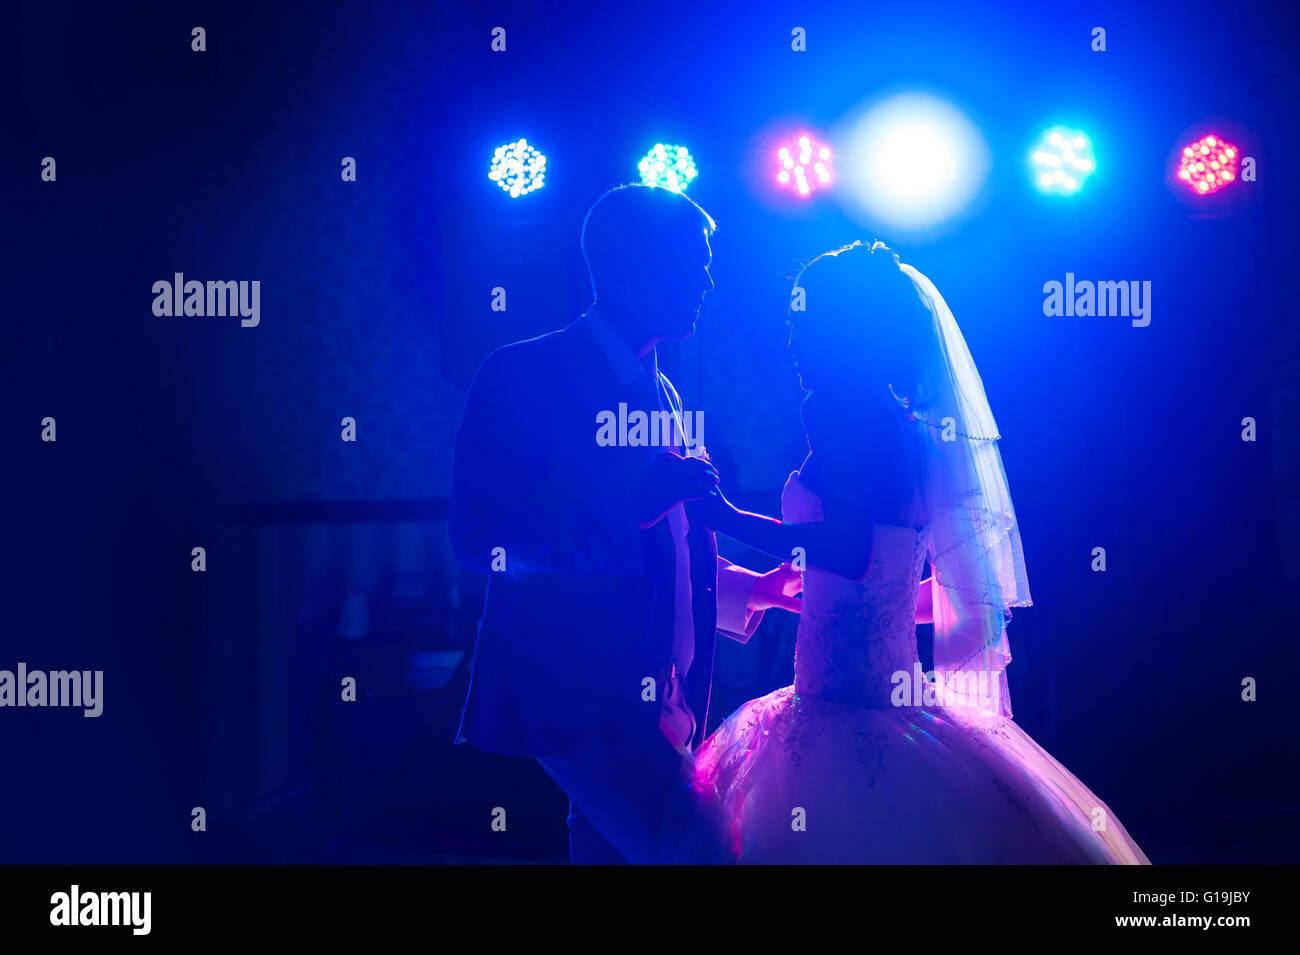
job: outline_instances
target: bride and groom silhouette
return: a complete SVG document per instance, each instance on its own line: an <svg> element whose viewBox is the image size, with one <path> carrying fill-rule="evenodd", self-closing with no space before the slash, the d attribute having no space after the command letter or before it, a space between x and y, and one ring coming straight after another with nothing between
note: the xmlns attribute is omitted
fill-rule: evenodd
<svg viewBox="0 0 1300 955"><path fill-rule="evenodd" d="M498 754L534 757L570 798L570 849L576 863L1146 863L1146 857L1106 806L1012 721L1005 675L1009 608L1030 604L1019 533L982 383L952 314L933 284L882 244L856 243L815 258L795 279L789 348L806 395L802 412L810 453L782 491L780 519L744 512L727 501L712 463L678 437L674 448L596 441L596 423L621 405L681 422L682 400L657 365L655 345L692 335L710 279L712 218L687 196L664 189L622 185L599 198L584 222L582 244L596 298L590 310L566 328L498 349L482 363L471 386L455 450L448 530L459 562L491 574L458 741ZM747 641L769 608L799 613L794 684L743 705L705 738L716 635ZM764 574L718 556L715 531L782 562ZM916 622L935 623L934 671L920 674Z"/></svg>

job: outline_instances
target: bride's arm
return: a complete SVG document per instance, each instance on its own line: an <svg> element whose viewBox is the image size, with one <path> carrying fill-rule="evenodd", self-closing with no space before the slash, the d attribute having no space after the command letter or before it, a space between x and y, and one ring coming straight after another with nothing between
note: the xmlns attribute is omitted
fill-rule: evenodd
<svg viewBox="0 0 1300 955"><path fill-rule="evenodd" d="M770 517L740 510L725 499L721 492L715 489L714 499L704 502L706 518L714 530L773 557L788 558L796 545L805 549L807 564L855 579L862 579L869 566L872 526L867 524L856 536L860 546L850 551L842 546L842 539L828 535L826 522L802 523L783 522ZM933 624L932 576L920 581L917 595L915 624Z"/></svg>
<svg viewBox="0 0 1300 955"><path fill-rule="evenodd" d="M769 556L785 561L802 551L806 565L829 571L855 580L864 578L869 567L873 528L870 520L837 522L833 524L825 520L805 523L784 522L771 517L741 510L731 504L716 487L708 497L700 502L706 522L715 530Z"/></svg>

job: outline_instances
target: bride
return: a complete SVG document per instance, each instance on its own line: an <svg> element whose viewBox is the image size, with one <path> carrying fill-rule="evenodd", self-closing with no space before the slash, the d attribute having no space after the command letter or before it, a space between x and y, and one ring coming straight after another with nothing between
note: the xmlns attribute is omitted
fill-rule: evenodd
<svg viewBox="0 0 1300 955"><path fill-rule="evenodd" d="M811 453L783 488L781 521L736 509L718 492L701 504L713 529L803 570L803 608L797 636L794 684L742 705L695 753L694 790L722 821L729 851L745 863L1148 863L1144 854L1107 806L1012 721L1004 669L1011 659L1004 629L1010 608L1030 605L1019 533L983 385L955 320L935 286L881 243L855 243L815 259L796 278L790 347L805 392L803 419ZM923 675L917 655L916 620L935 623L934 671ZM928 556L934 577L920 580Z"/></svg>

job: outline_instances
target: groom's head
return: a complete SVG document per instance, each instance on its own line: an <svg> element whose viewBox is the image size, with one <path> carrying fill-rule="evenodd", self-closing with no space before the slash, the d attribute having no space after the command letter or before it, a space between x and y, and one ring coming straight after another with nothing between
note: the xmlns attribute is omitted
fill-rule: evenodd
<svg viewBox="0 0 1300 955"><path fill-rule="evenodd" d="M584 223L581 240L600 314L632 336L648 341L685 338L692 335L704 295L714 287L709 271L711 252L708 239L716 227L713 219L689 197L665 188L626 184L606 192L591 208Z"/></svg>

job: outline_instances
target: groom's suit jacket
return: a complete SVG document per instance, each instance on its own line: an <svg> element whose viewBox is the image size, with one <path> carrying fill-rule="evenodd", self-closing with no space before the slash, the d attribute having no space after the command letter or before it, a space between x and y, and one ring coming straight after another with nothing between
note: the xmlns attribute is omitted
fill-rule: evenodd
<svg viewBox="0 0 1300 955"><path fill-rule="evenodd" d="M585 316L564 329L497 349L482 363L472 384L456 442L448 526L454 552L463 566L490 574L458 740L495 753L543 758L578 758L595 741L615 746L630 733L659 733L660 702L670 671L674 614L675 555L667 519L644 531L637 520L637 487L658 448L600 445L597 440L598 413L659 409L653 369L622 385ZM695 653L686 683L686 698L697 723L692 749L704 739L717 629L743 642L754 630L761 615L747 613L744 605L756 575L718 559L715 537L686 505ZM661 374L665 394L680 416L677 394Z"/></svg>

